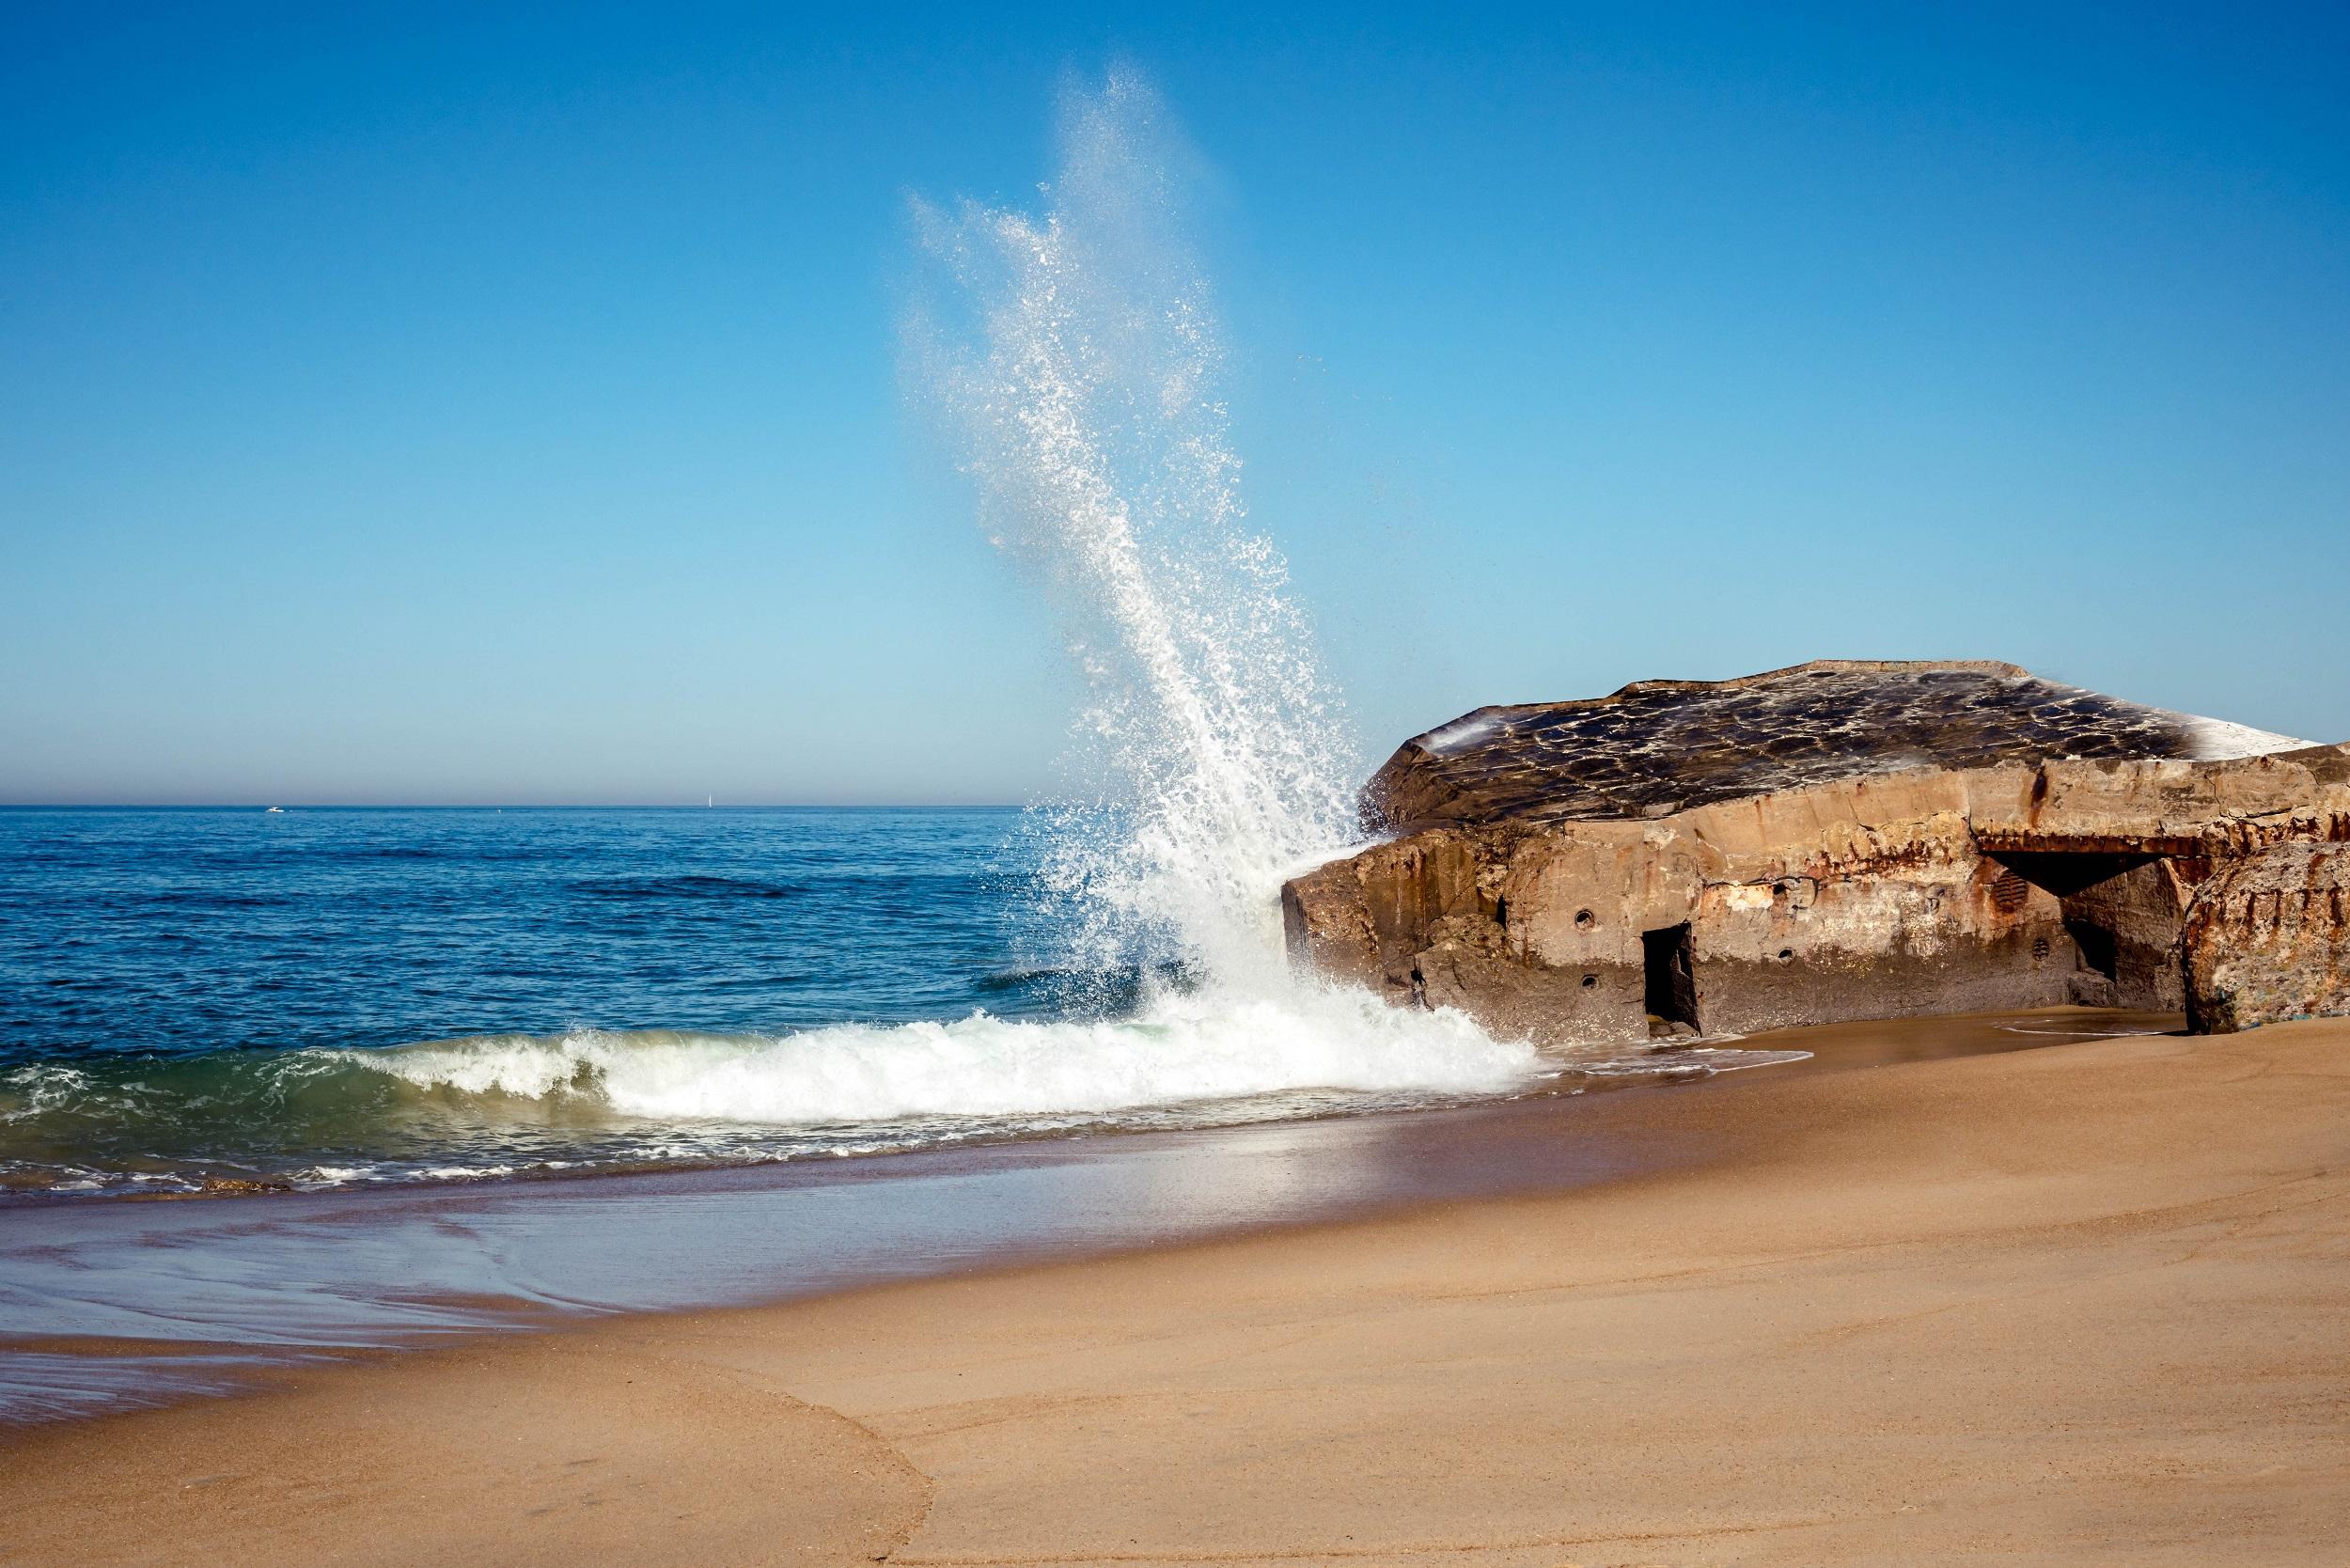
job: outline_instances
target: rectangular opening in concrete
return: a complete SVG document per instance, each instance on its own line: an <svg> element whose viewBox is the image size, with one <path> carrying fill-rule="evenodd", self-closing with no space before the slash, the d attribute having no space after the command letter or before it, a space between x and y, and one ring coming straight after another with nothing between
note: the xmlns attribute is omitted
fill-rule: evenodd
<svg viewBox="0 0 2350 1568"><path fill-rule="evenodd" d="M1699 1027L1690 924L1684 922L1674 927L1643 933L1646 1010L1653 1026L1683 1025L1695 1031Z"/></svg>
<svg viewBox="0 0 2350 1568"><path fill-rule="evenodd" d="M2086 918L2069 917L2064 921L2067 932L2074 939L2085 968L2110 980L2118 980L2119 945L2116 933Z"/></svg>

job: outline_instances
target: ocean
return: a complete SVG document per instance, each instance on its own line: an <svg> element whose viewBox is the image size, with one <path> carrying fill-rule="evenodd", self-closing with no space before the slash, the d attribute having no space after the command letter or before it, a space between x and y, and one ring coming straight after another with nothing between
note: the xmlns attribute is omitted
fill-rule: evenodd
<svg viewBox="0 0 2350 1568"><path fill-rule="evenodd" d="M1076 964L1085 939L1039 884L1049 839L1016 809L236 809L0 810L0 1193L78 1197L310 1190L832 1157L995 1139L1388 1108L1527 1090L1557 1069L1457 1022L1208 988L1172 961Z"/></svg>

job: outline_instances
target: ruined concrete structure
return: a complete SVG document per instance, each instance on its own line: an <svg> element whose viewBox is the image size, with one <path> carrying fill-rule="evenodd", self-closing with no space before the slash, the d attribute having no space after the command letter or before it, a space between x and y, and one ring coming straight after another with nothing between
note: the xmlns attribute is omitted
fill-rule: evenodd
<svg viewBox="0 0 2350 1568"><path fill-rule="evenodd" d="M2226 867L2199 888L2186 918L2182 949L2187 980L2186 1002L2191 1026L2200 1032L2231 1032L2288 1017L2350 1014L2350 920L2344 918L2350 900L2350 846L2290 841Z"/></svg>
<svg viewBox="0 0 2350 1568"><path fill-rule="evenodd" d="M2341 855L2271 866L2266 851L2350 841L2350 752L2142 706L2041 680L2004 663L1821 662L1725 682L1642 682L1599 700L1482 710L1406 743L1365 788L1364 809L1385 840L1289 883L1282 902L1293 960L1417 1005L1461 1007L1498 1032L1548 1041L1618 1042L1677 1033L1743 1033L1801 1024L2078 1003L2181 1011L2198 976L2234 1000L2198 1007L2204 1027L2236 1027L2293 1009L2339 1011L2344 956ZM2233 912L2290 886L2295 933L2246 945ZM2217 901L2193 939L2217 957L2183 964L2190 910L2207 884ZM2288 962L2304 980L2254 985L2247 976Z"/></svg>

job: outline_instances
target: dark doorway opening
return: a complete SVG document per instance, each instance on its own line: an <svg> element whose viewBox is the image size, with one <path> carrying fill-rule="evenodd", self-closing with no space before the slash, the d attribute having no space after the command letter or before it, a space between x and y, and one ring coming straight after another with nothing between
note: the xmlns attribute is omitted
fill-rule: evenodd
<svg viewBox="0 0 2350 1568"><path fill-rule="evenodd" d="M1653 1024L1668 1026L1682 1025L1694 1031L1699 1026L1690 924L1685 922L1674 927L1643 933L1646 1010Z"/></svg>
<svg viewBox="0 0 2350 1568"><path fill-rule="evenodd" d="M2065 920L2065 928L2076 945L2084 966L2110 981L2118 980L2119 944L2115 932L2084 918L2072 917Z"/></svg>
<svg viewBox="0 0 2350 1568"><path fill-rule="evenodd" d="M2178 946L2193 880L2180 870L2185 859L2146 854L2051 848L2024 852L2001 851L1990 857L2004 868L1999 883L2013 879L2057 896L2065 933L2076 949L2070 999L2077 1004L2171 1011L2184 1004L2184 981Z"/></svg>

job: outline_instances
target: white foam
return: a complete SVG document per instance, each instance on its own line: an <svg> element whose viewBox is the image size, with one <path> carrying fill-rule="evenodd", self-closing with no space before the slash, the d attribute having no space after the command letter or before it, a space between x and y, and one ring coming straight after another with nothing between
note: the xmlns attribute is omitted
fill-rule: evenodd
<svg viewBox="0 0 2350 1568"><path fill-rule="evenodd" d="M1393 1010L1370 994L1303 988L1278 999L1191 996L1163 999L1135 1018L1115 1022L1017 1022L979 1013L956 1023L834 1027L771 1038L577 1031L557 1038L488 1037L343 1055L425 1090L591 1103L617 1115L672 1121L834 1126L931 1117L996 1118L1096 1114L1306 1090L1449 1096L1504 1092L1535 1080L1544 1065L1531 1046L1494 1041L1459 1012Z"/></svg>
<svg viewBox="0 0 2350 1568"><path fill-rule="evenodd" d="M1573 1070L1590 1077L1710 1076L1722 1073L1810 1060L1813 1053L1806 1051L1710 1046L1653 1048L1618 1055L1603 1054L1573 1063Z"/></svg>

